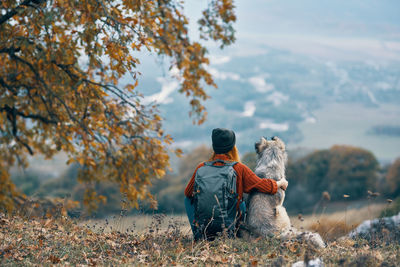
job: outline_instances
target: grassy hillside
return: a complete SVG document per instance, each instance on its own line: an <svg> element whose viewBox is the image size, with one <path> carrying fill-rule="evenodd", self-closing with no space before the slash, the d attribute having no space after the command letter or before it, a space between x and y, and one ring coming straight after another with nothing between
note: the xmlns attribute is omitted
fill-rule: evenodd
<svg viewBox="0 0 400 267"><path fill-rule="evenodd" d="M10 217L0 214L0 266L31 265L49 265L53 264L70 265L131 265L135 266L148 265L166 266L177 265L205 265L209 266L220 265L249 265L288 266L298 261L306 261L319 258L328 266L397 266L400 261L399 245L398 241L384 242L378 239L374 241L342 239L328 242L327 248L318 250L294 240L283 241L276 238L258 239L252 240L220 238L212 242L194 242L182 222L160 215L144 218L146 227L142 231L135 230L133 226L123 229L114 228L118 220L86 223L79 224L75 221L66 219L29 219L18 217Z"/></svg>

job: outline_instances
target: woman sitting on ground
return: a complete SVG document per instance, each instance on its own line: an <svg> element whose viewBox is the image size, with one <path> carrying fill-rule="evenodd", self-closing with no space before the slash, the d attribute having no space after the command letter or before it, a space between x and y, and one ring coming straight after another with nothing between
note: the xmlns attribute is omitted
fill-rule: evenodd
<svg viewBox="0 0 400 267"><path fill-rule="evenodd" d="M226 229L229 235L232 236L236 233L239 219L244 217L246 207L243 201L243 193L248 193L253 190L274 195L279 187L286 190L288 184L286 180L276 181L272 179L264 179L260 178L252 172L250 168L240 162L238 151L235 145L235 134L232 130L217 128L212 131L212 145L214 152L210 160L202 163L198 165L185 189L185 206L187 214L195 239L206 238L211 239Z"/></svg>

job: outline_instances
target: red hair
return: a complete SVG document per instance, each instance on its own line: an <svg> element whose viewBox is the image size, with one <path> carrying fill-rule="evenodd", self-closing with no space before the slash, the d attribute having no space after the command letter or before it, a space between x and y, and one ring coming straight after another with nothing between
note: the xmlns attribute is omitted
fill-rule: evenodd
<svg viewBox="0 0 400 267"><path fill-rule="evenodd" d="M223 154L226 155L230 161L240 162L240 159L238 150L236 146L235 146L228 152ZM211 156L210 161L212 161L216 159L216 155L218 155L214 152L213 151L212 158Z"/></svg>

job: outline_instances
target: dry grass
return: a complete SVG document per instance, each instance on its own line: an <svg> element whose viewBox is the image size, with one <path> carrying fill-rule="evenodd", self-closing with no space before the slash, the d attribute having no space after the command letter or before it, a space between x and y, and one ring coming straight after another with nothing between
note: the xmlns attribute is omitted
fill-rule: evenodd
<svg viewBox="0 0 400 267"><path fill-rule="evenodd" d="M332 220L324 218L322 218L317 222L311 225L309 229L310 230L314 232L318 232L325 241L331 241L343 236L344 236L352 230L353 230L355 225L349 225L347 224L343 221Z"/></svg>
<svg viewBox="0 0 400 267"><path fill-rule="evenodd" d="M223 265L254 266L258 265L275 266L291 266L294 262L320 258L326 266L400 266L399 240L390 243L378 240L371 241L363 240L340 239L330 242L330 235L335 236L347 231L348 222L352 222L351 226L359 220L367 219L379 213L382 207L372 205L369 210L350 211L320 216L308 216L301 222L296 218L291 218L298 223L298 227L313 227L315 220L319 220L318 231L325 231L328 238L327 248L318 250L295 240L280 240L276 238L261 238L253 240L218 238L212 242L193 242L186 216L169 216L163 215L122 217L118 216L105 220L95 220L80 222L66 218L50 219L25 218L0 214L0 266L31 265L118 265L140 266L144 265L169 266L179 265L184 266L197 265L206 266ZM346 225L333 223L333 219L338 219Z"/></svg>
<svg viewBox="0 0 400 267"><path fill-rule="evenodd" d="M326 214L321 214L305 216L292 216L291 221L294 226L299 229L310 230L320 233L324 240L331 241L343 236L358 226L363 221L379 217L380 213L388 206L385 204L372 204L362 208L342 211Z"/></svg>
<svg viewBox="0 0 400 267"><path fill-rule="evenodd" d="M158 231L164 231L168 229L172 225L178 226L183 234L187 235L191 234L191 232L186 215L170 215L158 214L153 216L144 214L143 215L125 216L113 216L109 218L105 219L96 219L80 222L79 225L83 226L87 226L93 229L97 230L101 230L102 232L109 233L114 231L118 231L123 233L127 232L132 233L143 233L148 232L153 230Z"/></svg>
<svg viewBox="0 0 400 267"><path fill-rule="evenodd" d="M323 238L330 241L345 235L353 229L357 227L362 221L378 217L387 205L383 204L373 204L363 208L324 214L301 216L300 220L298 216L292 216L291 221L293 226L299 229L310 230L320 233ZM83 226L87 226L96 231L100 231L105 233L109 233L115 231L123 233L143 233L151 231L161 232L166 230L173 225L178 225L183 235L190 236L191 232L186 215L169 215L159 214L154 216L150 215L120 216L115 216L105 219L97 219L80 222L79 225Z"/></svg>
<svg viewBox="0 0 400 267"><path fill-rule="evenodd" d="M251 240L219 238L212 242L203 241L194 243L191 236L183 232L178 221L164 228L162 218L158 216L153 217L147 231L126 233L110 229L106 230L103 225L79 225L74 221L63 218L59 219L29 219L18 217L10 217L0 214L0 266L61 265L83 265L87 266L100 265L118 265L140 266L144 265L161 266L189 266L193 265L210 266L218 265L223 266L237 265L242 266L254 266L258 265L275 266L289 266L298 261L320 258L326 266L396 266L400 261L399 244L389 244L383 243L378 246L373 246L365 240L342 240L328 243L328 248L318 250L296 241L283 241L276 238L268 238ZM149 217L141 219L148 221Z"/></svg>

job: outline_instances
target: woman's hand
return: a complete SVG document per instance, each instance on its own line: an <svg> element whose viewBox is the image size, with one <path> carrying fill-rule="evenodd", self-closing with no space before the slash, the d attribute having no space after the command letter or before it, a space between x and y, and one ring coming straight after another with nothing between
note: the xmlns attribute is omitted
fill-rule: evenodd
<svg viewBox="0 0 400 267"><path fill-rule="evenodd" d="M285 191L288 185L288 181L286 179L282 179L278 181L277 180L277 184L278 188L280 188Z"/></svg>

